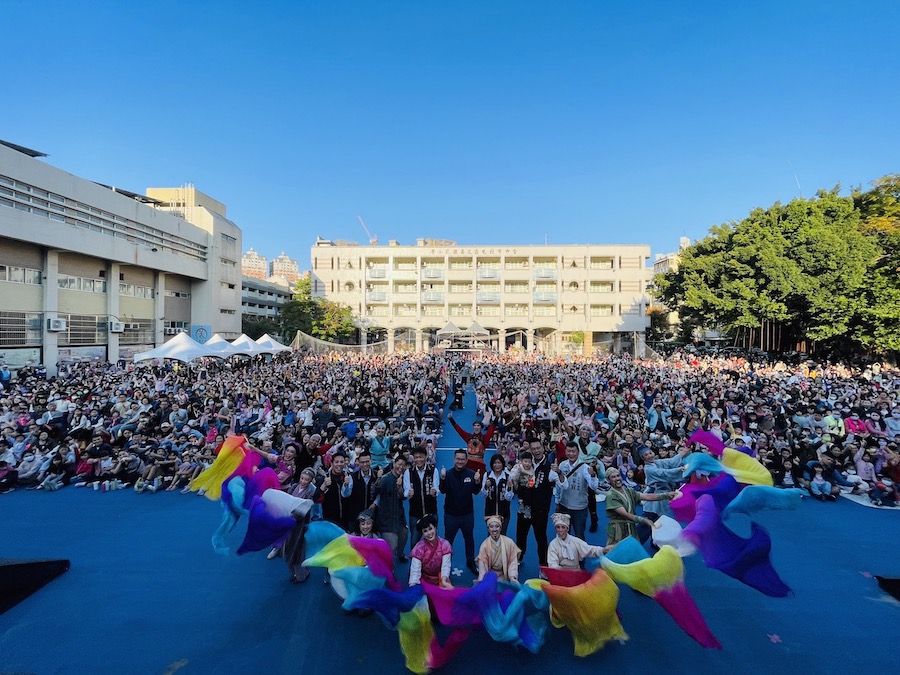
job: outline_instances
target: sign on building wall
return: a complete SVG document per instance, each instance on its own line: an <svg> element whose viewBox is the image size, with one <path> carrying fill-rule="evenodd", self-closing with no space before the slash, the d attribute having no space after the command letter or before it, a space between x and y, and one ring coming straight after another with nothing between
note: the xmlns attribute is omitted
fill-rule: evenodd
<svg viewBox="0 0 900 675"><path fill-rule="evenodd" d="M211 336L211 325L191 325L191 337L196 341L202 344L206 342Z"/></svg>
<svg viewBox="0 0 900 675"><path fill-rule="evenodd" d="M85 362L104 362L107 358L107 347L103 345L90 346L59 348L58 353L59 363Z"/></svg>
<svg viewBox="0 0 900 675"><path fill-rule="evenodd" d="M40 348L20 348L16 349L10 348L0 350L0 363L7 365L12 370L16 370L30 363L35 364L39 362L40 358Z"/></svg>

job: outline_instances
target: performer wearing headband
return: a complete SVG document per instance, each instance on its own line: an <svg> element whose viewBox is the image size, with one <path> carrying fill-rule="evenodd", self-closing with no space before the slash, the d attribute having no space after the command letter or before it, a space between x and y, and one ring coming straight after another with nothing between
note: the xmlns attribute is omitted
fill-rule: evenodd
<svg viewBox="0 0 900 675"><path fill-rule="evenodd" d="M519 550L512 539L502 534L503 524L503 517L496 515L485 516L489 536L480 546L477 561L479 573L476 581L481 581L488 572L495 572L500 580L514 583L518 583L518 562Z"/></svg>
<svg viewBox="0 0 900 675"><path fill-rule="evenodd" d="M548 566L552 568L578 570L582 561L588 557L600 557L604 551L601 547L589 545L581 539L569 534L570 520L569 514L555 513L552 518L557 536L548 546Z"/></svg>
<svg viewBox="0 0 900 675"><path fill-rule="evenodd" d="M607 480L610 486L605 502L606 513L609 520L607 528L607 547L610 548L629 536L637 538L636 524L641 524L654 528L654 522L650 519L636 515L636 505L642 501L658 501L671 499L675 496L673 492L661 493L639 493L633 489L623 485L621 474L618 469L612 468L607 471Z"/></svg>

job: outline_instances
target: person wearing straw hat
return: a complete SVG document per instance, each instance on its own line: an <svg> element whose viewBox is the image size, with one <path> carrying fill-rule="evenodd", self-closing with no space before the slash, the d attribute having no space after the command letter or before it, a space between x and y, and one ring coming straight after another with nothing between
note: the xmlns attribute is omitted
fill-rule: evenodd
<svg viewBox="0 0 900 675"><path fill-rule="evenodd" d="M477 561L479 573L476 581L481 581L488 572L495 572L498 576L498 580L518 583L518 560L519 550L512 539L502 534L503 524L503 516L495 515L485 516L485 520L489 535L481 545L478 554Z"/></svg>
<svg viewBox="0 0 900 675"><path fill-rule="evenodd" d="M557 536L548 546L548 568L576 570L580 568L581 562L588 557L601 557L604 548L587 544L584 540L569 534L571 518L569 514L555 513L552 518Z"/></svg>

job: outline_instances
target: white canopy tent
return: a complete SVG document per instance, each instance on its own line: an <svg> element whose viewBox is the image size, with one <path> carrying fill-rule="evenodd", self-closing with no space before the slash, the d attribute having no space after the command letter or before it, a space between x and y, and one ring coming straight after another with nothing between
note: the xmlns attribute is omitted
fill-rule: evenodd
<svg viewBox="0 0 900 675"><path fill-rule="evenodd" d="M161 346L148 351L136 354L133 358L135 362L156 359L172 359L184 362L188 362L206 356L217 356L220 355L192 339L187 333L180 333Z"/></svg>
<svg viewBox="0 0 900 675"><path fill-rule="evenodd" d="M267 352L254 341L245 334L243 334L232 342L231 345L235 350L232 354L252 357Z"/></svg>
<svg viewBox="0 0 900 675"><path fill-rule="evenodd" d="M241 351L233 347L231 343L230 343L217 333L215 335L202 345L212 351L218 356L222 358L226 358L232 355L243 353Z"/></svg>
<svg viewBox="0 0 900 675"><path fill-rule="evenodd" d="M285 352L289 352L294 351L289 347L280 343L266 333L255 341L257 345L267 353L275 354Z"/></svg>

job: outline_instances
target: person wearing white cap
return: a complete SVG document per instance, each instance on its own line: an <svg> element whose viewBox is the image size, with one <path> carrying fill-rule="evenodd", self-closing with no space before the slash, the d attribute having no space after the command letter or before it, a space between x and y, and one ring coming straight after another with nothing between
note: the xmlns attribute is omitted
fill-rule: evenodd
<svg viewBox="0 0 900 675"><path fill-rule="evenodd" d="M480 581L490 572L496 573L499 580L518 583L518 572L519 564L518 560L519 550L512 539L502 534L503 517L498 515L488 515L485 519L489 535L481 545L477 556L478 574L476 581Z"/></svg>
<svg viewBox="0 0 900 675"><path fill-rule="evenodd" d="M580 564L586 557L600 557L603 553L602 547L588 545L584 540L569 534L570 518L569 514L555 513L552 518L557 537L548 545L548 567L558 569L565 569L576 570L580 569Z"/></svg>

